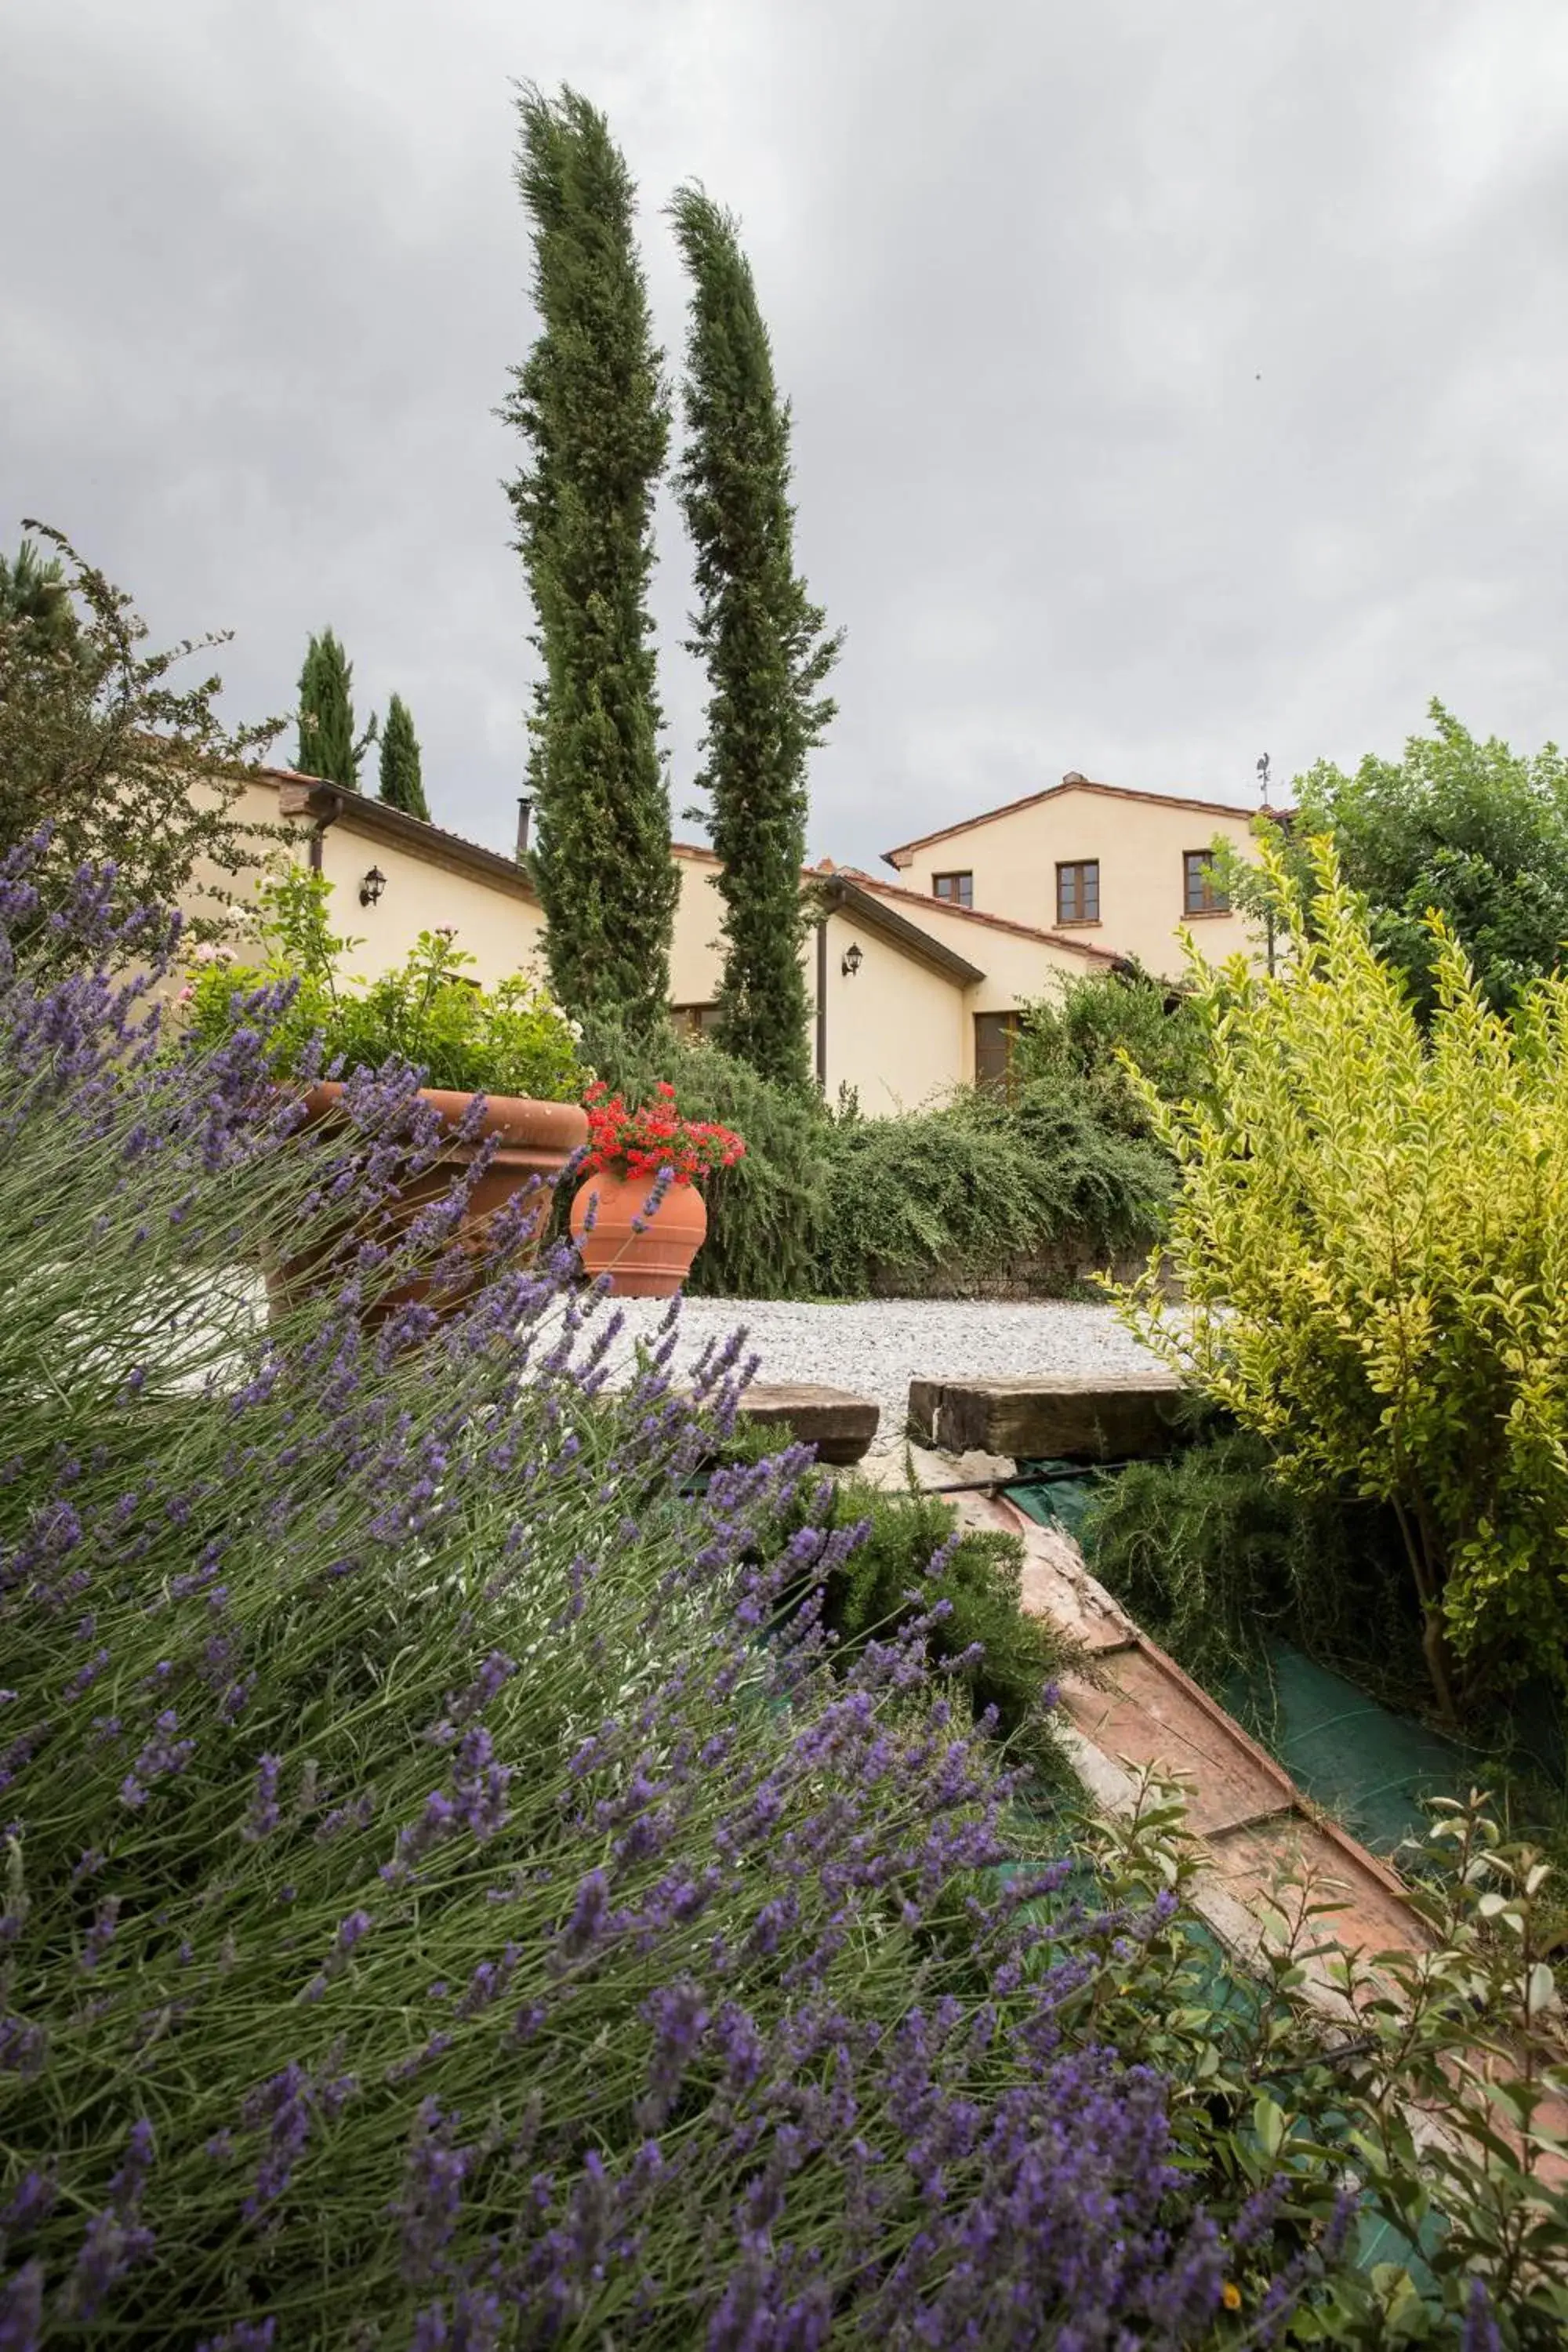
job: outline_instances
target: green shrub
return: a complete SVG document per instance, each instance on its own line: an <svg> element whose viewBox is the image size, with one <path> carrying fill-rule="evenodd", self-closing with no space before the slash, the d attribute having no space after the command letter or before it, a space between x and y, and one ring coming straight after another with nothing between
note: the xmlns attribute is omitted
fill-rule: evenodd
<svg viewBox="0 0 1568 2352"><path fill-rule="evenodd" d="M836 1295L856 1297L896 1282L916 1286L934 1271L971 1280L1005 1272L1012 1261L1070 1241L1087 1255L1106 1257L1157 1234L1169 1179L1168 1161L1152 1145L1119 1132L1098 1118L1081 1085L1042 1079L1025 1087L1012 1102L969 1091L939 1109L893 1119L852 1120L836 1129L826 1171L821 1287Z"/></svg>
<svg viewBox="0 0 1568 2352"><path fill-rule="evenodd" d="M328 929L330 882L291 866L264 884L259 894L263 962L254 967L237 962L222 949L199 949L187 989L188 1024L200 1043L213 1046L247 1016L245 1000L258 990L293 985L293 999L273 1033L272 1063L281 1075L292 1074L312 1038L320 1037L323 1066L375 1070L395 1057L419 1068L431 1087L549 1100L575 1100L586 1082L570 1024L542 988L519 974L484 991L464 977L473 959L458 949L449 931L423 932L400 968L367 982L343 979L340 961L355 943Z"/></svg>
<svg viewBox="0 0 1568 2352"><path fill-rule="evenodd" d="M1131 1327L1196 1386L1272 1447L1280 1475L1310 1491L1354 1495L1394 1511L1421 1611L1426 1666L1443 1712L1511 1664L1568 1680L1568 1591L1560 1573L1568 1491L1568 979L1543 982L1522 1000L1512 1027L1488 1011L1460 950L1434 919L1436 1011L1424 1034L1401 979L1373 951L1365 908L1341 883L1328 845L1316 845L1314 902L1290 909L1300 946L1279 978L1194 964L1194 998L1215 1040L1211 1104L1172 1108L1139 1080L1150 1115L1182 1171L1168 1252L1191 1302L1188 1320L1168 1321L1158 1285L1163 1253L1121 1299ZM1287 906L1289 887L1278 859L1265 859Z"/></svg>
<svg viewBox="0 0 1568 2352"><path fill-rule="evenodd" d="M1055 1229L1055 1219L1029 1160L1005 1128L986 1126L946 1108L890 1118L853 1118L833 1132L825 1172L819 1285L824 1293L849 1297L866 1296L880 1279L911 1283L938 1266L960 1276L986 1274Z"/></svg>
<svg viewBox="0 0 1568 2352"><path fill-rule="evenodd" d="M1410 1604L1405 1570L1392 1515L1373 1506L1300 1491L1279 1479L1271 1447L1255 1435L1233 1432L1205 1438L1163 1461L1137 1463L1096 1485L1084 1519L1081 1540L1096 1573L1135 1619L1199 1681L1218 1694L1234 1676L1264 1664L1268 1641L1279 1635L1396 1705L1418 1702L1424 1688L1418 1614Z"/></svg>
<svg viewBox="0 0 1568 2352"><path fill-rule="evenodd" d="M1208 1061L1207 1038L1200 1014L1183 993L1130 962L1126 968L1100 977L1063 977L1057 994L1025 1005L1011 1070L1015 1085L1026 1088L1037 1080L1052 1080L1063 1087L1078 1080L1096 1114L1116 1129L1139 1136L1151 1132L1148 1116L1120 1056L1125 1054L1164 1101L1179 1101L1204 1092Z"/></svg>
<svg viewBox="0 0 1568 2352"><path fill-rule="evenodd" d="M818 1238L822 1213L823 1166L833 1128L817 1097L774 1084L710 1044L688 1042L668 1029L648 1038L603 1020L588 1022L582 1049L592 1067L634 1110L649 1098L660 1079L673 1083L681 1115L734 1129L745 1139L745 1157L702 1182L709 1234L692 1269L689 1289L697 1295L785 1298L810 1296L818 1286Z"/></svg>
<svg viewBox="0 0 1568 2352"><path fill-rule="evenodd" d="M976 1643L984 1645L979 1658L954 1670L976 1716L994 1707L998 1735L1017 1744L1032 1763L1060 1772L1060 1752L1051 1736L1047 1700L1062 1672L1085 1663L1079 1651L1049 1621L1024 1612L1021 1597L1024 1549L1018 1538L1004 1528L962 1528L952 1502L931 1493L895 1493L852 1475L837 1480L830 1523L840 1528L865 1524L867 1535L826 1582L823 1620L849 1656L868 1639L884 1640L937 1601L950 1602L952 1611L931 1628L925 1646L933 1665L950 1667Z"/></svg>
<svg viewBox="0 0 1568 2352"><path fill-rule="evenodd" d="M1125 1132L1105 1111L1090 1086L1070 1079L1042 1078L1024 1081L1005 1106L981 1090L958 1098L954 1113L968 1124L1005 1134L1029 1164L1041 1206L1041 1229L1054 1238L1075 1236L1089 1254L1105 1257L1150 1244L1162 1231L1174 1177L1168 1154L1146 1138Z"/></svg>

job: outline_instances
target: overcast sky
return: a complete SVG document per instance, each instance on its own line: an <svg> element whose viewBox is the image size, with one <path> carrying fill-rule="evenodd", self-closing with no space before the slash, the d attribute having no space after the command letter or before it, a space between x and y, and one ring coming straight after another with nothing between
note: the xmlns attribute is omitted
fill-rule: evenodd
<svg viewBox="0 0 1568 2352"><path fill-rule="evenodd" d="M1104 780L1247 802L1261 751L1281 782L1317 757L1395 750L1437 693L1471 725L1530 748L1568 731L1568 8L1562 0L6 0L0 78L0 536L14 543L24 513L51 520L139 601L159 639L232 626L222 665L237 717L289 709L308 633L331 624L351 652L361 716L399 689L413 707L437 821L508 847L524 752L530 614L500 485L520 446L491 414L534 332L525 219L513 185L513 81L571 82L605 110L641 192L641 232L658 334L678 365L684 289L662 207L689 175L739 213L795 422L798 552L814 593L847 632L836 731L815 763L812 853L849 862L1079 770ZM662 509L656 606L676 809L687 803L701 725L701 678L681 648L689 589L682 532Z"/></svg>

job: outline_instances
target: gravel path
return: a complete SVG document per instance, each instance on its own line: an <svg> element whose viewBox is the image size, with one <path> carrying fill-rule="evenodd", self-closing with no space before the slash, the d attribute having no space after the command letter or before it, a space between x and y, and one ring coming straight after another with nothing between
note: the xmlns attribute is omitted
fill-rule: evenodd
<svg viewBox="0 0 1568 2352"><path fill-rule="evenodd" d="M683 1305L679 1364L685 1367L709 1340L743 1326L749 1334L749 1351L760 1355L759 1382L822 1382L876 1399L882 1409L878 1447L900 1441L911 1378L1017 1377L1051 1372L1115 1372L1151 1369L1157 1360L1119 1324L1111 1308L1096 1304L897 1299L825 1305L699 1298ZM666 1312L664 1301L619 1301L628 1338L651 1330Z"/></svg>

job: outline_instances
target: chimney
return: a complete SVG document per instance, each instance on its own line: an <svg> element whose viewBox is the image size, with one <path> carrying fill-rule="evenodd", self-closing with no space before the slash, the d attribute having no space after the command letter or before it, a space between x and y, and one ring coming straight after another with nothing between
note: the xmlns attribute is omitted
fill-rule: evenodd
<svg viewBox="0 0 1568 2352"><path fill-rule="evenodd" d="M532 801L530 795L519 795L518 800L518 817L515 856L520 862L526 856L529 847Z"/></svg>

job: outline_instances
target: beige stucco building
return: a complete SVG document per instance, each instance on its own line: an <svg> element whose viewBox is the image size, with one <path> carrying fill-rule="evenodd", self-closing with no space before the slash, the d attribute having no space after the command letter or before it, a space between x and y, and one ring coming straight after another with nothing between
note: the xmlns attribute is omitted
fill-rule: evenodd
<svg viewBox="0 0 1568 2352"><path fill-rule="evenodd" d="M849 1088L868 1115L887 1115L1003 1073L1020 1005L1050 993L1062 976L1105 971L1127 957L1166 976L1180 971L1179 928L1191 921L1212 959L1254 946L1238 918L1216 901L1205 862L1216 835L1255 855L1248 812L1229 805L1093 783L1073 773L1054 787L885 853L896 881L822 861L801 876L812 916L803 949L817 1076L830 1100ZM366 977L400 962L421 930L451 925L479 983L543 970L543 909L521 864L380 803L283 770L254 771L240 812L277 853L316 866L333 885L333 927L357 940L348 966ZM722 965L719 859L705 846L676 845L680 887L670 960L671 1006L679 1025L696 1034L711 1026Z"/></svg>
<svg viewBox="0 0 1568 2352"><path fill-rule="evenodd" d="M1215 888L1207 867L1215 836L1252 857L1254 812L1194 797L1161 794L1095 782L1071 772L1057 785L886 852L885 860L917 895L968 905L1109 947L1154 973L1175 977L1182 965L1177 933L1183 923L1193 925L1207 960L1216 961L1252 946L1246 928Z"/></svg>

